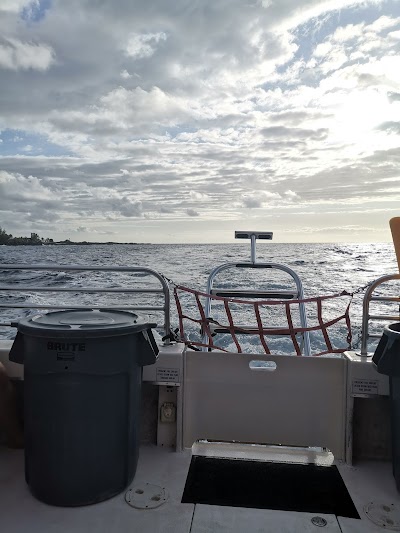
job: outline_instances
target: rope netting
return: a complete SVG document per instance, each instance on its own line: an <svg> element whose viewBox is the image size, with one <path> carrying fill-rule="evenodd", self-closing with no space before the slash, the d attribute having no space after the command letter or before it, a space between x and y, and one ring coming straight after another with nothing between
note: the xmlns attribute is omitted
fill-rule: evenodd
<svg viewBox="0 0 400 533"><path fill-rule="evenodd" d="M189 346L229 352L234 350L222 345L220 338L230 336L232 346L239 353L243 353L243 348L239 337L251 335L256 337L266 354L272 354L271 339L283 336L291 340L295 355L302 355L302 341L305 333L309 332L310 336L319 334L320 342L313 356L341 353L351 348L352 335L349 311L353 295L344 291L338 294L293 300L248 300L211 295L179 285L174 285L174 294L179 320L180 340ZM345 346L337 347L330 337L331 327L339 325L341 329L341 338L345 340ZM205 307L207 299L219 304L218 318L206 317ZM302 327L300 313L301 305L305 309L308 327ZM235 317L246 318L246 326L239 325ZM337 307L338 299L342 299L343 311L338 314ZM193 339L194 324L200 326ZM217 333L225 333L217 338ZM193 308L197 311L194 317ZM325 311L329 316L324 318Z"/></svg>

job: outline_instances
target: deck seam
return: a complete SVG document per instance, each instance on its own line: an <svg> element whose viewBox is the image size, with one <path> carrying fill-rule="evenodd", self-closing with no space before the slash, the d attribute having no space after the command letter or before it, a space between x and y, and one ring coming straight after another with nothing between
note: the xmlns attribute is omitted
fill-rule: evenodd
<svg viewBox="0 0 400 533"><path fill-rule="evenodd" d="M336 514L335 516L340 532L343 533L343 531L341 527L340 520L339 522L338 517Z"/></svg>
<svg viewBox="0 0 400 533"><path fill-rule="evenodd" d="M195 511L196 509L196 505L198 504L194 504L193 509L192 517L190 526L189 533L193 532L192 531L192 529L194 518Z"/></svg>

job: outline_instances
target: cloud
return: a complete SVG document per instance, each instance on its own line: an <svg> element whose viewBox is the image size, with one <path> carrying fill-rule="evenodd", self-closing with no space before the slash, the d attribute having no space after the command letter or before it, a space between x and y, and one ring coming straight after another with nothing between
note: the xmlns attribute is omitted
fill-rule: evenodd
<svg viewBox="0 0 400 533"><path fill-rule="evenodd" d="M4 12L19 13L21 9L30 4L31 4L32 0L2 0L0 3L0 12Z"/></svg>
<svg viewBox="0 0 400 533"><path fill-rule="evenodd" d="M192 190L192 191L189 192L189 195L192 200L199 201L207 201L211 198L210 197L208 194L201 192Z"/></svg>
<svg viewBox="0 0 400 533"><path fill-rule="evenodd" d="M166 214L170 214L174 212L174 210L167 206L163 205L159 207L158 211L161 213Z"/></svg>
<svg viewBox="0 0 400 533"><path fill-rule="evenodd" d="M266 191L261 191L253 195L248 195L244 196L243 201L244 206L251 209L256 208L260 208L267 204L281 199L281 195L277 193L273 193Z"/></svg>
<svg viewBox="0 0 400 533"><path fill-rule="evenodd" d="M106 235L114 235L117 233L112 231L108 230L105 231L100 229L91 227L83 226L78 226L78 227L70 229L69 231L71 231L75 233L86 233L90 235L91 234Z"/></svg>
<svg viewBox="0 0 400 533"><path fill-rule="evenodd" d="M298 128L290 128L283 126L271 126L266 128L263 128L260 132L264 137L272 139L280 138L289 139L325 139L328 134L328 128L323 128L315 130Z"/></svg>
<svg viewBox="0 0 400 533"><path fill-rule="evenodd" d="M263 203L262 200L256 197L251 197L247 196L243 198L243 205L251 209L254 208L258 208L262 207Z"/></svg>
<svg viewBox="0 0 400 533"><path fill-rule="evenodd" d="M169 95L156 86L147 91L140 87L130 90L123 87L118 87L101 97L99 103L86 111L66 111L61 112L55 111L51 114L49 121L51 125L58 129L66 132L74 131L87 134L101 136L129 132L139 137L161 128L171 127L178 123L190 112L185 109L185 103L179 98Z"/></svg>
<svg viewBox="0 0 400 533"><path fill-rule="evenodd" d="M55 55L53 50L49 45L23 42L13 38L3 38L0 41L0 68L14 70L26 70L30 69L45 72L55 61Z"/></svg>
<svg viewBox="0 0 400 533"><path fill-rule="evenodd" d="M141 58L147 58L153 55L159 43L167 39L167 35L163 32L156 33L138 34L133 33L129 37L128 42L126 48L126 54L131 57L140 59Z"/></svg>
<svg viewBox="0 0 400 533"><path fill-rule="evenodd" d="M58 213L57 204L58 198L51 189L47 187L37 178L33 176L26 176L0 171L0 210L3 220L12 220L16 212L19 212L18 223L23 221L39 223L48 222L57 222L60 218Z"/></svg>
<svg viewBox="0 0 400 533"><path fill-rule="evenodd" d="M299 197L297 193L291 190L288 190L284 192L285 199L286 198L290 200L290 201L299 200Z"/></svg>
<svg viewBox="0 0 400 533"><path fill-rule="evenodd" d="M378 232L377 228L372 226L348 225L342 225L338 226L312 227L303 227L297 229L302 233L315 233L326 234L349 233L353 234L358 233L372 234Z"/></svg>
<svg viewBox="0 0 400 533"><path fill-rule="evenodd" d="M8 202L17 201L36 202L40 203L55 200L56 197L51 190L42 185L41 180L35 177L31 176L26 177L20 174L12 174L4 171L0 171L0 195L2 207L6 209Z"/></svg>
<svg viewBox="0 0 400 533"><path fill-rule="evenodd" d="M18 9L2 7L0 53L2 113L0 117L1 149L0 168L11 178L12 201L3 201L0 212L3 219L38 217L40 208L63 219L65 228L92 228L100 224L104 231L136 219L165 227L184 220L186 225L251 219L264 221L273 206L275 216L293 216L297 228L306 213L351 209L368 210L374 198L382 209L400 200L397 184L399 157L398 125L400 121L400 21L391 5L383 2L295 0L285 2L235 1L209 0L189 6L180 0L174 3L118 0L114 3L72 0L52 3L40 21L22 17L24 6L32 13L44 13L44 2L18 2ZM33 193L31 200L22 194L21 182ZM389 195L385 180L390 180L392 190ZM50 197L59 199L56 211Z"/></svg>
<svg viewBox="0 0 400 533"><path fill-rule="evenodd" d="M389 121L380 125L379 128L380 130L385 131L399 135L400 133L400 121L395 122L393 121Z"/></svg>
<svg viewBox="0 0 400 533"><path fill-rule="evenodd" d="M125 196L120 199L116 200L112 202L113 207L124 217L138 217L142 216L143 212L143 207L141 201L133 201Z"/></svg>

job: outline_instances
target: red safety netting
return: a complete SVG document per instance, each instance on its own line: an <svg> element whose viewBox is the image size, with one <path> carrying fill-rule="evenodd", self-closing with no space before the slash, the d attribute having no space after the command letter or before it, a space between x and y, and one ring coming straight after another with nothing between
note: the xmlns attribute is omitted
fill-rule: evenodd
<svg viewBox="0 0 400 533"><path fill-rule="evenodd" d="M187 345L228 352L232 351L221 346L215 339L216 332L223 330L226 334L230 335L238 353L244 353L238 336L243 334L257 336L266 354L272 354L268 337L285 336L291 339L296 355L302 355L302 351L298 336L307 332L311 334L318 332L323 340L324 348L311 355L315 356L333 353L341 353L351 348L352 335L349 312L352 296L345 291L339 294L323 296L298 300L244 300L216 296L182 286L176 285L173 290L178 313L180 337ZM330 313L329 319L324 319L323 312L329 303L339 298L345 299L343 313L334 316ZM341 323L342 328L342 336L345 340L347 345L339 348L335 347L330 337L328 329ZM219 302L223 317L217 320L213 318L207 318L204 306L207 298L214 304ZM240 326L236 324L233 315L238 308L248 317L253 318L251 326ZM299 304L303 304L307 315L308 322L313 324L305 328L301 326L299 316ZM271 311L279 310L286 321L285 326L278 325L271 318ZM187 334L188 330L193 329L193 324L199 324L200 340L191 340ZM191 316L183 308L196 309L198 312L197 317Z"/></svg>

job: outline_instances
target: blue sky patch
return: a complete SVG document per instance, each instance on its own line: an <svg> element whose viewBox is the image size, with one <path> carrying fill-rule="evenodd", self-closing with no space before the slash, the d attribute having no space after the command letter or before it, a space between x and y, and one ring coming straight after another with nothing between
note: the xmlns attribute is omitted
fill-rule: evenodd
<svg viewBox="0 0 400 533"><path fill-rule="evenodd" d="M0 156L12 156L19 155L36 156L40 155L49 156L68 156L72 155L70 151L59 145L49 142L45 136L26 132L22 130L7 129L0 132Z"/></svg>
<svg viewBox="0 0 400 533"><path fill-rule="evenodd" d="M51 7L52 0L32 0L29 4L22 9L21 14L21 18L27 22L38 22L45 18L47 10Z"/></svg>

